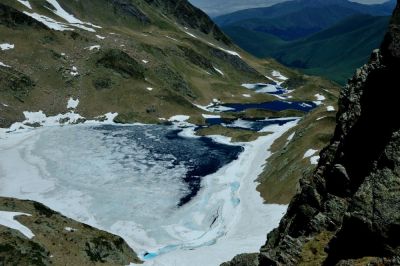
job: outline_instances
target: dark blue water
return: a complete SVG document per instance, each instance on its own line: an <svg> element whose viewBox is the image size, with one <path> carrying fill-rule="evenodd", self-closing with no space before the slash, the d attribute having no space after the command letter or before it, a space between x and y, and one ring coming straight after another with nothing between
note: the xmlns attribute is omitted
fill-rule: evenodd
<svg viewBox="0 0 400 266"><path fill-rule="evenodd" d="M297 102L277 101L274 101L270 102L260 103L234 104L223 104L223 106L228 107L234 109L226 112L241 112L250 109L257 109L274 111L295 110L306 112L308 112L312 110L318 106L314 103L312 102Z"/></svg>
<svg viewBox="0 0 400 266"><path fill-rule="evenodd" d="M148 161L157 161L160 154L163 155L172 155L172 159L171 167L178 165L183 163L187 169L186 175L182 177L182 181L187 185L187 191L183 197L179 200L178 206L182 206L196 196L201 187L201 183L202 177L215 173L222 167L237 159L239 155L243 150L242 146L226 145L214 142L212 139L204 137L200 138L185 138L178 135L182 130L175 130L168 126L157 125L133 126L124 126L104 125L93 128L102 132L106 137L111 135L114 137L119 137L131 139L135 144L143 147L143 149L149 150L152 157ZM125 145L129 145L128 141Z"/></svg>

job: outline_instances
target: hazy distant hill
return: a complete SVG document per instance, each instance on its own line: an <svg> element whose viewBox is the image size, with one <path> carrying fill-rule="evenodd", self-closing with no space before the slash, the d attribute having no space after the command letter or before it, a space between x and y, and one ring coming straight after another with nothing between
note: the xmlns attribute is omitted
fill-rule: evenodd
<svg viewBox="0 0 400 266"><path fill-rule="evenodd" d="M245 10L215 18L215 20L230 37L240 46L256 56L263 57L272 57L289 66L305 69L307 73L322 75L343 83L353 70L368 58L370 50L376 48L381 41L388 22L388 18L394 7L395 1L374 5L364 5L344 0L296 0L275 5L271 7ZM340 49L340 56L337 55Z"/></svg>

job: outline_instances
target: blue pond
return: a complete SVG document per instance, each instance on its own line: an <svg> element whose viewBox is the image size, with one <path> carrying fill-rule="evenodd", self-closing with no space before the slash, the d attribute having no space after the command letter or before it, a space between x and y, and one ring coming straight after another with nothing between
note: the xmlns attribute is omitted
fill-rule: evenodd
<svg viewBox="0 0 400 266"><path fill-rule="evenodd" d="M308 112L312 110L318 106L313 102L298 102L278 101L270 101L272 102L258 103L253 103L241 104L237 103L229 104L223 104L223 106L228 107L234 109L226 112L241 112L250 109L258 109L274 111L292 110L296 110L306 112Z"/></svg>

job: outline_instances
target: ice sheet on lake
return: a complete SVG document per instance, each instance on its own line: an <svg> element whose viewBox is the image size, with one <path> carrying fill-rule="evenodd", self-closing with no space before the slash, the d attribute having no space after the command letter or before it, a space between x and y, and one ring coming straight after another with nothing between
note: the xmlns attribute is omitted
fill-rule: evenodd
<svg viewBox="0 0 400 266"><path fill-rule="evenodd" d="M147 251L153 259L147 261L144 265L190 265L194 266L217 265L240 253L256 252L265 243L266 233L278 225L279 221L286 210L286 206L274 205L265 205L256 190L257 185L254 181L262 171L272 143L288 130L296 125L298 121L293 121L281 126L274 125L266 128L270 135L261 137L256 141L244 144L244 150L237 160L221 168L218 172L203 179L201 190L195 198L186 205L177 209L176 204L186 188L181 181L181 176L188 170L168 154L156 154L145 143L150 140L164 144L152 127L137 125L136 129L147 137L129 137L129 126L121 126L120 130L104 132L100 127L97 131L85 125L62 127L48 127L22 133L13 134L5 141L0 142L0 168L3 184L0 188L0 195L37 200L70 217L124 237L131 246L143 256ZM194 132L189 130L186 134L190 135ZM43 116L37 119L47 119Z"/></svg>

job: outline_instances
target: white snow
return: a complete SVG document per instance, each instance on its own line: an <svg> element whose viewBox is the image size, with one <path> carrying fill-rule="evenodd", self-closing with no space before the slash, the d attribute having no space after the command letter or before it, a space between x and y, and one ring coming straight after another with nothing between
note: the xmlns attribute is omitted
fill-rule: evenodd
<svg viewBox="0 0 400 266"><path fill-rule="evenodd" d="M324 117L320 117L315 120L319 121L327 117L328 116L322 116Z"/></svg>
<svg viewBox="0 0 400 266"><path fill-rule="evenodd" d="M320 158L320 156L312 156L310 159L310 163L313 165L317 165Z"/></svg>
<svg viewBox="0 0 400 266"><path fill-rule="evenodd" d="M77 230L77 229L69 227L65 227L64 230L70 232L76 232Z"/></svg>
<svg viewBox="0 0 400 266"><path fill-rule="evenodd" d="M17 0L17 1L26 7L30 9L32 9L32 8L28 0Z"/></svg>
<svg viewBox="0 0 400 266"><path fill-rule="evenodd" d="M191 116L183 115L176 115L171 117L167 120L169 121L174 122L186 122L190 117Z"/></svg>
<svg viewBox="0 0 400 266"><path fill-rule="evenodd" d="M316 94L314 95L317 99L316 101L312 101L317 105L321 105L326 98L324 95L320 94Z"/></svg>
<svg viewBox="0 0 400 266"><path fill-rule="evenodd" d="M14 219L15 216L25 215L26 216L32 216L29 214L17 212L0 211L0 225L17 230L28 238L30 239L34 237L34 235L30 229L23 225L21 223Z"/></svg>
<svg viewBox="0 0 400 266"><path fill-rule="evenodd" d="M293 132L287 139L288 143L289 142L294 138L296 132Z"/></svg>
<svg viewBox="0 0 400 266"><path fill-rule="evenodd" d="M74 100L72 97L68 100L67 107L67 109L76 109L79 104L79 99Z"/></svg>
<svg viewBox="0 0 400 266"><path fill-rule="evenodd" d="M202 114L203 118L210 119L217 118L221 118L221 116L219 115L214 115L206 114Z"/></svg>
<svg viewBox="0 0 400 266"><path fill-rule="evenodd" d="M79 74L77 67L73 66L70 72L71 75L74 76L78 76Z"/></svg>
<svg viewBox="0 0 400 266"><path fill-rule="evenodd" d="M336 109L332 106L328 106L327 109L327 111L332 112L336 111L334 110Z"/></svg>
<svg viewBox="0 0 400 266"><path fill-rule="evenodd" d="M92 28L89 27L102 28L100 27L87 22L84 22L76 18L71 14L70 14L63 9L56 0L47 0L47 2L51 4L55 9L55 10L48 8L49 10L69 23L73 26L91 32L97 32Z"/></svg>
<svg viewBox="0 0 400 266"><path fill-rule="evenodd" d="M153 88L149 87L145 88L149 91L153 91Z"/></svg>
<svg viewBox="0 0 400 266"><path fill-rule="evenodd" d="M242 94L242 96L246 98L250 98L252 96L249 94Z"/></svg>
<svg viewBox="0 0 400 266"><path fill-rule="evenodd" d="M97 38L102 40L106 38L106 37L100 35L96 35Z"/></svg>
<svg viewBox="0 0 400 266"><path fill-rule="evenodd" d="M215 71L217 71L220 75L224 76L224 73L219 69L214 66L213 67Z"/></svg>
<svg viewBox="0 0 400 266"><path fill-rule="evenodd" d="M315 94L315 96L317 99L317 101L322 101L326 100L326 97L324 95L320 94Z"/></svg>
<svg viewBox="0 0 400 266"><path fill-rule="evenodd" d="M280 73L279 71L273 70L275 71L271 71L273 72L271 73L273 77L277 78L284 81L288 80L288 78Z"/></svg>
<svg viewBox="0 0 400 266"><path fill-rule="evenodd" d="M194 38L198 39L198 37L191 33L187 31L184 31L186 34Z"/></svg>
<svg viewBox="0 0 400 266"><path fill-rule="evenodd" d="M216 102L212 103L208 104L210 105L204 106L197 104L193 104L193 105L202 110L210 112L217 113L234 110L234 108L227 107L219 105L219 103L215 103Z"/></svg>
<svg viewBox="0 0 400 266"><path fill-rule="evenodd" d="M0 61L0 66L9 68L12 66L7 65Z"/></svg>
<svg viewBox="0 0 400 266"><path fill-rule="evenodd" d="M238 57L241 58L240 54L234 51L225 49L221 47L218 47L219 49L227 53Z"/></svg>
<svg viewBox="0 0 400 266"><path fill-rule="evenodd" d="M141 61L145 64L149 63L149 61L147 60L143 60Z"/></svg>
<svg viewBox="0 0 400 266"><path fill-rule="evenodd" d="M14 49L15 45L14 44L4 43L2 44L0 44L0 49L3 50L7 50Z"/></svg>
<svg viewBox="0 0 400 266"><path fill-rule="evenodd" d="M38 14L39 13L32 13L24 11L24 15L25 14L31 17L47 26L48 28L59 31L73 31L74 29L72 28L67 24L62 23L55 20L46 16Z"/></svg>
<svg viewBox="0 0 400 266"><path fill-rule="evenodd" d="M9 107L10 106L4 103L1 104L5 107Z"/></svg>
<svg viewBox="0 0 400 266"><path fill-rule="evenodd" d="M174 41L179 42L178 40L174 38L167 35L165 37Z"/></svg>
<svg viewBox="0 0 400 266"><path fill-rule="evenodd" d="M310 149L306 151L304 155L303 159L308 158L312 156L316 153L318 152L318 150Z"/></svg>
<svg viewBox="0 0 400 266"><path fill-rule="evenodd" d="M56 9L54 10L48 7L45 7L55 14L67 22L68 23L60 22L51 18L34 12L32 13L24 11L24 15L25 14L46 25L48 28L59 31L71 31L75 30L71 27L79 28L91 32L96 32L95 28L102 28L100 27L88 22L83 22L72 15L68 13L60 6L56 0L47 0L51 5Z"/></svg>
<svg viewBox="0 0 400 266"><path fill-rule="evenodd" d="M100 45L94 45L92 46L87 47L84 49L87 49L91 51L95 49L99 50L101 47Z"/></svg>
<svg viewBox="0 0 400 266"><path fill-rule="evenodd" d="M276 85L263 83L249 84L245 83L245 84L240 85L248 89L254 90L258 93L271 93L279 91Z"/></svg>

